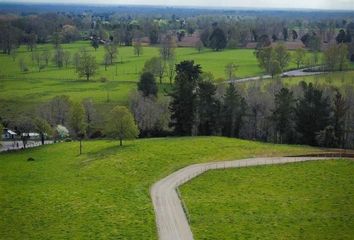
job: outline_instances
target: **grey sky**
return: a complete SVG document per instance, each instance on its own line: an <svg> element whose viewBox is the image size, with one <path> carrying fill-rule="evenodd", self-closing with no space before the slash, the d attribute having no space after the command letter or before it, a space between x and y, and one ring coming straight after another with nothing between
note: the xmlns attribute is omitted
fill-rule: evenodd
<svg viewBox="0 0 354 240"><path fill-rule="evenodd" d="M354 0L191 0L123 0L0 0L0 2L39 2L62 3L80 3L103 4L138 4L151 5L174 6L196 6L221 7L238 7L261 8L298 8L321 9L335 9L354 10Z"/></svg>

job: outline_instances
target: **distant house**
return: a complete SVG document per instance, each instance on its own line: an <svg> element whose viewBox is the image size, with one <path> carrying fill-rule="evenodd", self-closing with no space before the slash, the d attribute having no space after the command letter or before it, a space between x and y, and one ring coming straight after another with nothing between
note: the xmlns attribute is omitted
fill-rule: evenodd
<svg viewBox="0 0 354 240"><path fill-rule="evenodd" d="M29 133L22 133L23 138L24 137L28 137L26 138L33 140L38 140L40 137L41 136L37 133L31 132Z"/></svg>
<svg viewBox="0 0 354 240"><path fill-rule="evenodd" d="M13 131L7 128L4 128L2 135L2 138L5 140L10 140L15 139L17 134Z"/></svg>

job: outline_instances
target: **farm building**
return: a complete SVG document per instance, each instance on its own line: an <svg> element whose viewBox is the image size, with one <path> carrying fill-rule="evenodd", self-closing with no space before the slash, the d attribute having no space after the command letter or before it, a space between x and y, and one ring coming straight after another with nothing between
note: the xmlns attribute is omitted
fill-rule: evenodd
<svg viewBox="0 0 354 240"><path fill-rule="evenodd" d="M15 138L17 134L13 131L9 129L5 128L3 131L2 135L2 139L7 140L15 139Z"/></svg>

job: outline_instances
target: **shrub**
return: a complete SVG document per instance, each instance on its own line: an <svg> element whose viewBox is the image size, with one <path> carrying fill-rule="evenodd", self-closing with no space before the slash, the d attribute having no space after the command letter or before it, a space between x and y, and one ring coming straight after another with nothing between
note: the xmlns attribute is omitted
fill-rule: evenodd
<svg viewBox="0 0 354 240"><path fill-rule="evenodd" d="M101 77L100 80L100 82L104 83L109 81L108 80L106 77Z"/></svg>

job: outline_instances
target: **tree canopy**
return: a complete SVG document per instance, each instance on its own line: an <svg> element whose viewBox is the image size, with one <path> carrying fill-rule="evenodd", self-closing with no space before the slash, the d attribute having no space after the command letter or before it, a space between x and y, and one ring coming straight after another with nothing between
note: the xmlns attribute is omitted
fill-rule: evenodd
<svg viewBox="0 0 354 240"><path fill-rule="evenodd" d="M123 144L123 140L129 139L133 139L138 137L139 131L136 124L135 124L133 116L127 108L123 106L115 106L117 107L113 108L109 114L108 120L105 129L106 134L109 136L119 139L120 143L120 146L124 145Z"/></svg>
<svg viewBox="0 0 354 240"><path fill-rule="evenodd" d="M194 118L196 107L196 89L200 75L202 71L200 65L195 65L193 61L184 61L176 65L176 73L175 83L171 94L172 100L170 104L171 116L171 125L174 129L174 132L178 135L191 135L194 122Z"/></svg>
<svg viewBox="0 0 354 240"><path fill-rule="evenodd" d="M140 80L138 83L138 90L142 92L145 97L149 96L151 95L156 97L157 95L158 89L155 78L153 74L149 72L145 72L140 76Z"/></svg>
<svg viewBox="0 0 354 240"><path fill-rule="evenodd" d="M91 77L95 75L98 68L98 65L97 65L95 56L94 56L90 54L84 49L80 51L79 64L77 68L78 73L80 77L85 77L87 81L89 81Z"/></svg>
<svg viewBox="0 0 354 240"><path fill-rule="evenodd" d="M218 51L225 49L227 45L227 39L225 34L223 30L219 28L216 28L212 33L209 38L209 45L213 50Z"/></svg>

